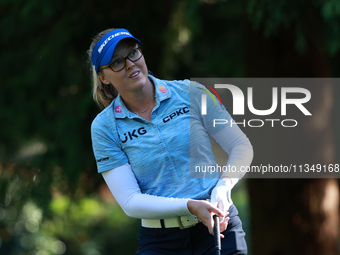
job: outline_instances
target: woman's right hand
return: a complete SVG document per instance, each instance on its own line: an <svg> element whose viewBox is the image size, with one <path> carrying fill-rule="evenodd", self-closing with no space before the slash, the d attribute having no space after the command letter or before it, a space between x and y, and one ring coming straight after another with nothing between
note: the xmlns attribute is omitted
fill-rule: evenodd
<svg viewBox="0 0 340 255"><path fill-rule="evenodd" d="M202 200L197 200L189 199L187 204L188 206L189 211L194 215L207 227L210 234L214 235L213 227L214 225L213 217L211 217L215 214L219 216L224 218L220 223L220 232L222 232L226 230L228 223L229 219L230 218L226 217L229 213L224 214L221 210L211 204L210 202ZM225 238L224 237L221 233L221 238Z"/></svg>

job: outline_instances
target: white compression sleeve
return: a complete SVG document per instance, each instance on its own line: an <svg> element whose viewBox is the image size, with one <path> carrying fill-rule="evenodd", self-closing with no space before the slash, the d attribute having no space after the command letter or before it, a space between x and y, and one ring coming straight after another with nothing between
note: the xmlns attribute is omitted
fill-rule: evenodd
<svg viewBox="0 0 340 255"><path fill-rule="evenodd" d="M236 126L232 127L226 126L224 128L214 135L212 136L221 146L229 155L227 164L227 168L233 166L235 166L238 172L239 173L237 177L230 177L227 175L231 175L227 172L223 173L221 177L228 177L230 178L232 183L232 187L244 176L246 172L240 172L251 164L253 157L253 149L251 144L249 140L245 134Z"/></svg>
<svg viewBox="0 0 340 255"><path fill-rule="evenodd" d="M120 206L126 214L131 217L143 219L162 219L171 218L179 216L191 215L187 206L188 199L183 199L162 197L145 194L142 194L140 188L133 172L129 164L124 164L124 165L102 173L102 175L111 192Z"/></svg>

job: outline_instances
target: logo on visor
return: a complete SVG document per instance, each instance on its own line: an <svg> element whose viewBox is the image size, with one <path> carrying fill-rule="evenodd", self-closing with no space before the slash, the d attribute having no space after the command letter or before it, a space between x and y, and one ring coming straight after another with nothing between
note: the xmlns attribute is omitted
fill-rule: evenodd
<svg viewBox="0 0 340 255"><path fill-rule="evenodd" d="M113 35L112 35L105 40L100 46L98 49L98 53L100 54L107 43L114 38L121 35L126 35L130 36L132 35L127 32L119 32L117 33Z"/></svg>

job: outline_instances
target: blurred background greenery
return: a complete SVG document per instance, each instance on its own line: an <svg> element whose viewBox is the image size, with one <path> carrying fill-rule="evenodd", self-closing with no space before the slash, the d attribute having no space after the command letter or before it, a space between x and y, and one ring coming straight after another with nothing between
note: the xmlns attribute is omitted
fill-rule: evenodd
<svg viewBox="0 0 340 255"><path fill-rule="evenodd" d="M0 44L1 48L0 73L3 81L0 90L0 254L12 255L27 254L45 255L52 254L92 255L105 254L134 254L137 248L139 220L127 217L117 205L96 170L90 139L90 126L93 119L100 110L91 99L90 74L88 70L86 52L94 35L107 28L125 28L142 41L143 50L149 69L155 76L165 79L181 79L193 77L338 77L340 73L340 2L336 0L276 0L227 0L120 1L30 0L0 0ZM233 198L239 210L247 235L250 254L337 254L338 232L339 226L338 215L331 221L336 230L331 243L319 245L331 247L330 251L315 249L311 251L310 241L320 240L311 236L315 229L305 232L281 232L288 236L302 236L308 241L300 243L301 249L295 249L296 253L287 251L284 244L267 245L268 250L262 251L258 240L269 237L258 233L259 228L253 224L265 210L255 198L283 192L287 185L274 185L270 182L261 183L261 187L269 187L264 196L258 193L259 182L245 180L234 189ZM332 149L335 156L330 160L339 162L339 107L337 99L340 94L339 88L333 87L331 116L335 117L324 132L334 134ZM329 183L318 185L321 195ZM308 224L317 219L313 216L304 218ZM307 181L299 184L305 187L314 184ZM326 222L327 216L323 215L322 222ZM298 198L292 207L301 202ZM294 190L294 196L300 192Z"/></svg>

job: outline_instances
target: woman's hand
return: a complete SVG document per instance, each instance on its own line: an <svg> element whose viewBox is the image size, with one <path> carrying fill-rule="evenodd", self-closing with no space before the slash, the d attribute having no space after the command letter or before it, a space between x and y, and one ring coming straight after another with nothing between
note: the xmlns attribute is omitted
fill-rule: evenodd
<svg viewBox="0 0 340 255"><path fill-rule="evenodd" d="M211 197L211 201L212 205L217 207L218 208L224 213L228 211L230 207L233 203L231 198L231 194L232 184L230 178L226 177L222 177L218 182L214 189L212 190ZM219 219L222 220L222 218Z"/></svg>
<svg viewBox="0 0 340 255"><path fill-rule="evenodd" d="M229 218L230 217L226 217L229 213L224 214L221 210L211 204L210 202L202 200L195 200L189 199L188 202L188 208L190 212L191 213L196 216L199 220L201 220L203 224L207 227L210 234L214 235L213 227L214 225L213 217L211 217L215 214L219 216L224 218L220 223L220 232L222 232L226 230L228 224ZM224 235L221 234L221 238L224 238Z"/></svg>

